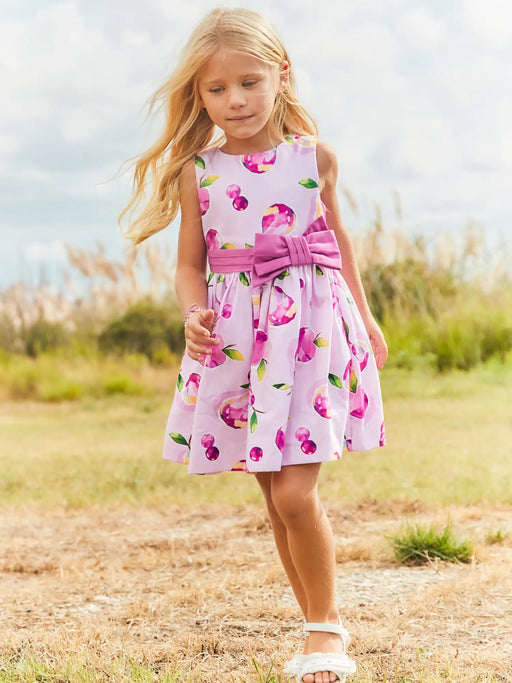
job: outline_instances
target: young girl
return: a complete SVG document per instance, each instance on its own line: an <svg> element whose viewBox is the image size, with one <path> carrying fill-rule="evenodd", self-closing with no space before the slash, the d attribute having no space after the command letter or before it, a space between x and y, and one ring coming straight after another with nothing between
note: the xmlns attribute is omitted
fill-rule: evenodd
<svg viewBox="0 0 512 683"><path fill-rule="evenodd" d="M387 350L383 335L369 311L350 240L341 220L336 197L337 163L331 148L315 139L316 125L296 98L290 58L273 28L257 14L246 9L213 10L192 34L176 72L154 96L152 106L162 98L168 107L165 131L153 147L139 158L135 174L136 192L124 213L141 202L147 175L151 176L152 194L128 232L136 245L168 225L181 208L175 291L185 315L186 348L166 429L164 458L187 464L190 473L207 474L235 470L254 473L267 503L278 552L306 621L304 654L294 656L284 671L304 683L342 682L356 667L346 653L349 637L341 623L335 600L335 551L331 527L316 493L320 463L341 457L342 450L365 450L384 445L384 426L377 368L385 365Z"/></svg>

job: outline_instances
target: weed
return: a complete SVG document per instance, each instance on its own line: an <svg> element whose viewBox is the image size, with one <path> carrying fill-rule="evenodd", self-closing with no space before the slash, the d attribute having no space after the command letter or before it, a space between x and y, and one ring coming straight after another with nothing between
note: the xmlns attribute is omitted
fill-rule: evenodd
<svg viewBox="0 0 512 683"><path fill-rule="evenodd" d="M489 532L486 537L486 543L490 545L501 544L505 542L509 536L509 533L503 532L500 528L495 532Z"/></svg>
<svg viewBox="0 0 512 683"><path fill-rule="evenodd" d="M387 540L393 549L396 558L400 563L410 565L418 565L425 564L434 558L438 558L443 561L469 563L473 554L473 547L467 542L457 541L450 523L448 522L442 531L434 523L429 526L418 524L408 524L399 534L386 536Z"/></svg>
<svg viewBox="0 0 512 683"><path fill-rule="evenodd" d="M266 673L260 671L258 664L254 658L252 658L252 661L258 676L258 683L281 683L281 677L277 675L272 673L273 667L273 663L271 663L269 668Z"/></svg>

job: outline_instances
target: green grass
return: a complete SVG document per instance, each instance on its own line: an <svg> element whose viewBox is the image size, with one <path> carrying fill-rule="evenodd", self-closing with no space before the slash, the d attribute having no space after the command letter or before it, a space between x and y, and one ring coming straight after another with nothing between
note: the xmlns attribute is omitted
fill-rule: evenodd
<svg viewBox="0 0 512 683"><path fill-rule="evenodd" d="M168 394L145 397L119 395L106 398L51 404L24 402L5 404L0 410L0 497L4 503L40 503L46 505L82 506L128 503L192 505L211 502L237 504L259 501L259 490L252 476L241 473L227 473L211 477L189 476L184 466L162 461L161 456L165 426L176 374L175 370L162 370ZM510 388L512 368L495 362L468 373L456 372L440 375L425 370L409 372L393 368L386 369L382 375L388 443L385 448L362 453L345 453L341 462L326 463L322 468L321 491L323 497L339 500L418 500L433 504L493 502L511 503L509 445L512 441L512 423L510 419Z"/></svg>
<svg viewBox="0 0 512 683"><path fill-rule="evenodd" d="M176 669L169 664L150 665L123 655L110 658L108 666L94 666L85 662L78 656L71 657L65 662L58 665L51 662L23 655L16 658L0 657L0 683L204 683L205 679L201 673L192 673ZM429 667L429 673L425 673L419 660L417 673L412 677L397 672L393 677L381 676L377 677L371 672L361 667L351 679L351 683L450 683L502 683L505 679L499 675L468 672L466 667L457 664ZM253 663L256 673L245 683L285 683L288 679L273 672L273 665L262 664L253 659ZM421 660L421 650L417 659ZM230 677L226 680L237 680ZM210 675L207 680L213 680Z"/></svg>
<svg viewBox="0 0 512 683"><path fill-rule="evenodd" d="M445 302L444 306L431 312L407 311L389 305L383 317L383 328L390 350L390 364L403 368L429 367L441 373L455 369L468 371L493 358L505 361L512 347L512 289L510 286L499 293L489 296L476 289L465 291L462 287L456 299Z"/></svg>
<svg viewBox="0 0 512 683"><path fill-rule="evenodd" d="M17 658L0 657L0 683L104 683L116 681L122 683L199 683L200 679L196 676L179 670L169 664L163 664L156 667L148 665L127 656L119 656L111 658L108 667L102 666L95 666L83 661L83 657L77 656L70 658L65 664L55 665L54 662L23 655Z"/></svg>
<svg viewBox="0 0 512 683"><path fill-rule="evenodd" d="M64 351L54 351L42 354L38 358L2 353L0 348L0 399L15 400L31 400L56 403L84 399L96 399L113 395L144 396L153 396L161 392L162 388L155 379L172 373L178 359L171 352L167 352L166 363L152 363L142 354L128 354L124 357L106 356L99 352L93 350L90 356L71 355Z"/></svg>
<svg viewBox="0 0 512 683"><path fill-rule="evenodd" d="M396 560L402 564L411 565L419 565L426 564L435 558L445 561L468 563L473 555L473 548L471 544L457 539L450 523L446 524L444 530L440 530L436 524L427 525L417 524L407 524L398 534L385 536L393 550Z"/></svg>

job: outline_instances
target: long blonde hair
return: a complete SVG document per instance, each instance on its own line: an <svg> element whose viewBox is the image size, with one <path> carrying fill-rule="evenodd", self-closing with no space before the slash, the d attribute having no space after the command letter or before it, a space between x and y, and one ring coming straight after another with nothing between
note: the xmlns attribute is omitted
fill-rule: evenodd
<svg viewBox="0 0 512 683"><path fill-rule="evenodd" d="M132 197L119 218L119 224L125 236L132 240L134 246L167 226L176 217L179 207L179 177L184 164L193 158L196 153L215 142L215 127L200 102L197 80L198 72L221 45L250 55L271 66L281 65L286 60L290 66L288 86L277 94L268 129L270 139L281 140L289 134L317 135L316 123L296 98L294 78L289 56L273 27L258 13L242 8L229 9L215 9L208 14L193 32L183 51L181 60L175 71L150 99L148 116L157 105L165 110L166 117L164 130L154 145L138 157L135 166ZM128 213L130 221L127 230L123 230L122 219ZM152 188L150 198L144 202L147 184Z"/></svg>

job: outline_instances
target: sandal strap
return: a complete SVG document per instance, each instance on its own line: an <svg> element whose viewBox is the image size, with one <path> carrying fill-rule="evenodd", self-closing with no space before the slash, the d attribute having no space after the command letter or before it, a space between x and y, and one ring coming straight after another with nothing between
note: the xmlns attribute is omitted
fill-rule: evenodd
<svg viewBox="0 0 512 683"><path fill-rule="evenodd" d="M334 633L340 635L348 635L348 631L344 628L341 622L337 624L326 623L310 622L306 622L304 625L304 633L308 636L310 631L316 631L321 632Z"/></svg>
<svg viewBox="0 0 512 683"><path fill-rule="evenodd" d="M311 622L306 622L304 625L304 633L308 636L310 635L310 631L314 631L338 634L342 639L345 651L347 650L351 640L348 631L344 628L340 619L338 624Z"/></svg>

